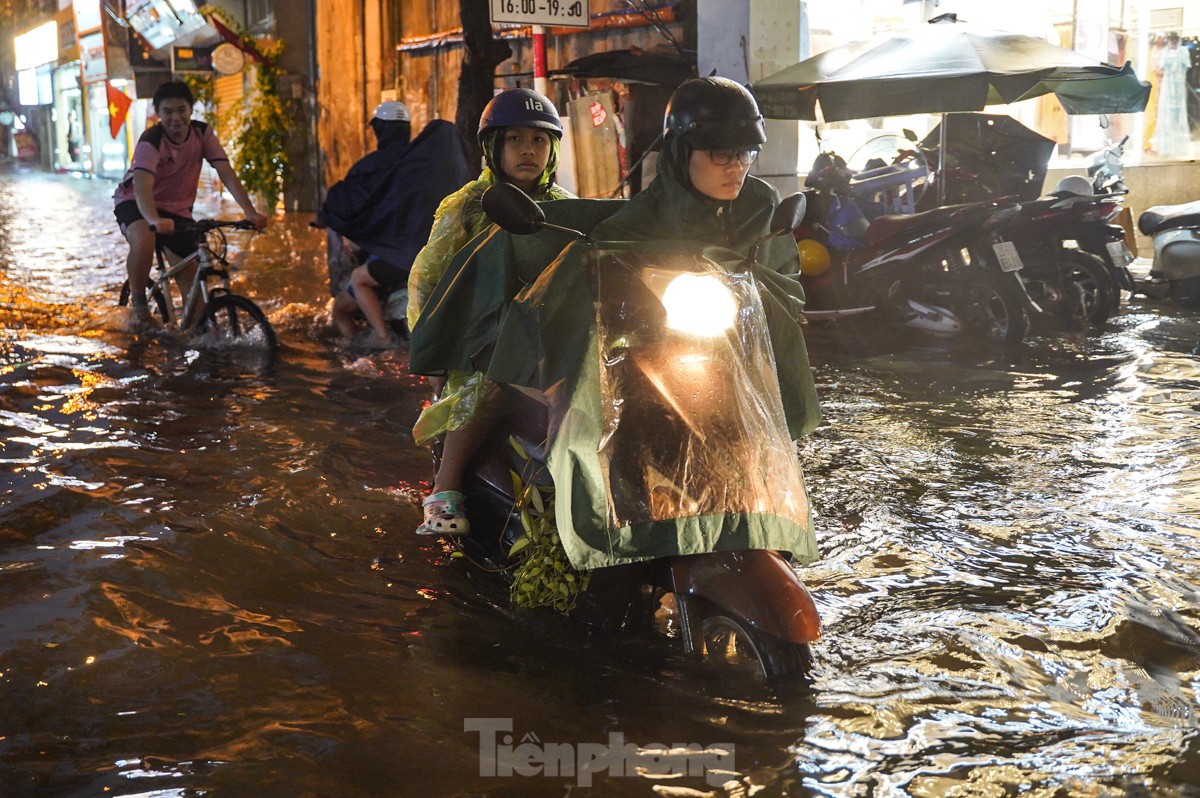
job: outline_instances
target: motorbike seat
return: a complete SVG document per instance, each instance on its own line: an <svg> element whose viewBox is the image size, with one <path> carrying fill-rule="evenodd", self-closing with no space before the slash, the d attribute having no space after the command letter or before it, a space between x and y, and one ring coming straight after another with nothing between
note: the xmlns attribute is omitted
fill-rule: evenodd
<svg viewBox="0 0 1200 798"><path fill-rule="evenodd" d="M1200 200L1182 204L1155 206L1143 212L1138 221L1138 228L1144 234L1150 236L1164 230L1185 227L1200 227Z"/></svg>
<svg viewBox="0 0 1200 798"><path fill-rule="evenodd" d="M976 215L983 207L994 208L998 203L989 201L942 206L914 214L893 214L880 216L873 220L865 233L864 240L867 245L873 247L898 236L911 235L915 231L950 226L960 223Z"/></svg>

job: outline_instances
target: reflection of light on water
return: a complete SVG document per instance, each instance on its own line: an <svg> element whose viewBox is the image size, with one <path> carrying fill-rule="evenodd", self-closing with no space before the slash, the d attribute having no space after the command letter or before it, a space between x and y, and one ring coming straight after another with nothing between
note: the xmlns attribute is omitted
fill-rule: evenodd
<svg viewBox="0 0 1200 798"><path fill-rule="evenodd" d="M73 540L68 547L74 550L87 551L122 548L128 543L139 541L154 542L155 538L140 536L119 535L100 540ZM122 556L120 555L106 555L110 556Z"/></svg>
<svg viewBox="0 0 1200 798"><path fill-rule="evenodd" d="M1150 514L1177 514L1184 517L1200 518L1200 474L1194 449L1189 440L1176 434L1179 429L1195 428L1200 421L1200 369L1194 356L1177 352L1163 351L1140 336L1132 346L1134 356L1116 373L1117 390L1106 398L1112 421L1106 425L1106 435L1086 443L1094 456L1119 466L1094 475L1092 479L1097 497L1134 496L1134 517ZM1138 333L1146 334L1164 326L1164 319L1155 319L1138 326ZM1200 526L1194 526L1188 534L1200 536Z"/></svg>
<svg viewBox="0 0 1200 798"><path fill-rule="evenodd" d="M168 766L165 762L160 764L138 759L119 759L114 763L120 770L121 776L129 779L152 778L178 778L186 775L176 767ZM126 795L126 798L184 798L187 792L183 789L163 789L159 788L150 792Z"/></svg>
<svg viewBox="0 0 1200 798"><path fill-rule="evenodd" d="M1133 322L1107 353L1091 342L1077 360L1036 352L1010 372L907 362L843 368L822 399L833 428L803 448L820 465L814 478L824 558L804 570L826 621L826 639L813 650L821 670L816 695L821 709L793 751L808 788L821 795L1013 794L1090 794L1097 783L1154 777L1177 765L1197 720L1200 648L1195 618L1200 502L1195 438L1180 431L1195 428L1200 408L1200 367L1192 353L1195 324L1156 319Z"/></svg>
<svg viewBox="0 0 1200 798"><path fill-rule="evenodd" d="M107 285L119 283L124 271L124 242L111 215L111 184L104 181L84 181L88 185L72 185L49 176L3 184L0 188L0 207L21 207L23 216L40 220L38 224L0 224L0 272L16 284L36 286L36 295L42 303L72 302L100 294ZM81 191L100 200L93 209L80 201Z"/></svg>

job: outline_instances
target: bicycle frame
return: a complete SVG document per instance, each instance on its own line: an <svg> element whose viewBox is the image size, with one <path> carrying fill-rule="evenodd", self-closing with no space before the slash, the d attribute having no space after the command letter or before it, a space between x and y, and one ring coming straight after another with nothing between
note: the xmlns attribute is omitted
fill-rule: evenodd
<svg viewBox="0 0 1200 798"><path fill-rule="evenodd" d="M193 326L185 320L193 319L194 314L207 306L213 293L209 291L208 280L210 276L221 277L223 284L218 290L228 291L228 272L219 267L224 263L210 248L206 233L221 227L242 225L207 221L191 224L196 233L196 250L168 268L165 262L162 244L157 243L155 248L159 271L158 277L151 281L150 289L152 294L156 288L164 300L164 322L187 329ZM177 318L171 292L171 282L193 266L197 265L195 277L185 294L181 287L182 307Z"/></svg>
<svg viewBox="0 0 1200 798"><path fill-rule="evenodd" d="M182 325L175 313L175 305L172 299L171 281L183 273L198 261L200 265L196 272L196 276L186 294L181 311L180 318L185 319L191 318L199 300L201 308L208 300L205 271L205 262L210 260L209 256L200 254L205 252L208 247L201 245L198 250L166 269L161 246L156 250L159 261L160 275L151 283L151 291L157 288L166 301L164 302L165 323Z"/></svg>

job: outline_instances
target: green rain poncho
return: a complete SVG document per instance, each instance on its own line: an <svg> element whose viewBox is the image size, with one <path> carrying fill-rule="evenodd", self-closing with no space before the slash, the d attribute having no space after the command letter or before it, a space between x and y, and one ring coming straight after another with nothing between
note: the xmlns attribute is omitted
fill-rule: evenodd
<svg viewBox="0 0 1200 798"><path fill-rule="evenodd" d="M505 310L493 348L480 347L491 380L540 389L550 398L551 416L549 467L556 486L556 515L562 543L574 567L583 570L682 554L745 549L780 549L805 564L817 556L807 498L792 440L813 429L820 416L799 318L803 305L795 246L787 236L767 242L757 264L743 272L745 254L764 236L780 195L767 183L749 177L737 201L720 203L700 197L687 183L687 148L669 139L654 184L590 230L599 247L585 240L572 242ZM652 291L654 261L692 264L678 268L718 277L738 297L744 315L739 332L695 350L707 364L705 397L679 382L681 357L647 358L639 371L628 365L642 354L627 319L592 301L598 291L637 294ZM675 371L658 382L658 409L641 400L658 362Z"/></svg>
<svg viewBox="0 0 1200 798"><path fill-rule="evenodd" d="M485 168L479 178L446 197L436 210L429 240L414 261L409 277L407 319L410 330L416 330L418 320L459 250L476 237L487 238L483 234L491 225L481 208L481 198L485 190L497 181L490 168ZM487 404L488 397L496 388L485 379L481 369L444 367L432 370L446 370L447 381L439 399L424 409L414 426L414 440L423 443L447 431L462 428ZM443 321L448 322L434 339L454 340L461 337L461 329L473 323L469 308L446 308ZM557 141L543 180L532 195L535 200L567 199L572 195L551 181L550 177L557 162ZM420 342L414 339L411 349L413 359L421 359Z"/></svg>

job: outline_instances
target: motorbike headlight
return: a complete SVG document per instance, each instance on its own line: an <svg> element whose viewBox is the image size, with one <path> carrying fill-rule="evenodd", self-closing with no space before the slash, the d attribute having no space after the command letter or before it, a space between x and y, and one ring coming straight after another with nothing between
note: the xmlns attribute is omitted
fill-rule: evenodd
<svg viewBox="0 0 1200 798"><path fill-rule="evenodd" d="M737 303L731 291L718 278L711 275L684 273L673 278L662 293L662 302L667 314L667 325L672 330L700 337L716 337L722 335L734 325L737 312Z"/></svg>

